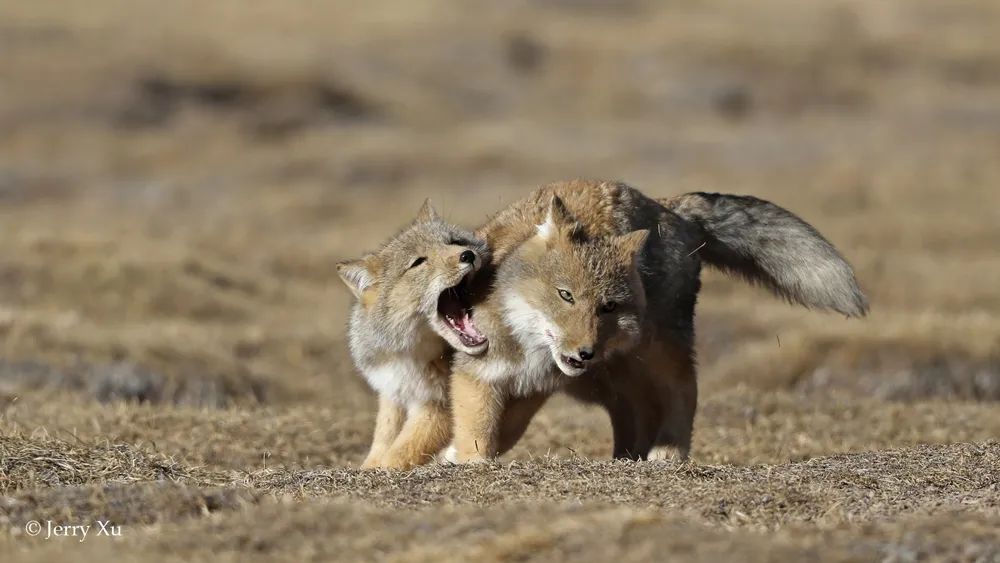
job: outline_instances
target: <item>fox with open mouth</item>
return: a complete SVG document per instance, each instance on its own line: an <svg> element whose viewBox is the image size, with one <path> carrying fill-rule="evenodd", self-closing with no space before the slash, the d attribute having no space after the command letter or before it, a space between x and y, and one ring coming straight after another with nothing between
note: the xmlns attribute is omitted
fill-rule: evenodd
<svg viewBox="0 0 1000 563"><path fill-rule="evenodd" d="M349 347L356 365L380 398L372 445L362 467L405 469L430 461L451 439L451 417L448 404L450 364L454 349L471 354L483 353L489 343L472 320L470 289L474 276L490 260L487 244L472 233L443 221L427 201L415 221L376 251L358 259L339 263L337 272L356 298L349 322Z"/></svg>
<svg viewBox="0 0 1000 563"><path fill-rule="evenodd" d="M689 452L697 399L693 320L702 262L741 276L795 303L861 317L868 307L849 264L815 229L791 213L769 202L746 196L696 193L655 200L622 183L579 180L546 185L504 209L473 234L443 222L427 204L416 221L376 253L338 266L341 276L358 298L351 320L349 344L357 365L381 397L372 447L363 467L405 468L426 462L451 441L444 458L457 462L487 459L505 452L520 438L534 414L552 393L561 389L579 399L603 405L610 414L614 436L614 456L640 459ZM448 344L458 351L452 367Z"/></svg>

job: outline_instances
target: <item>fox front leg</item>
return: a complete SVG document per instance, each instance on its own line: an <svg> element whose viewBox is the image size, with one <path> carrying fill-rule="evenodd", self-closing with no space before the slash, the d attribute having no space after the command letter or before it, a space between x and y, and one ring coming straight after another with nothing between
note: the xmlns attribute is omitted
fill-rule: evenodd
<svg viewBox="0 0 1000 563"><path fill-rule="evenodd" d="M506 398L494 387L467 373L457 371L452 374L451 384L454 425L454 441L445 456L446 460L455 463L462 463L484 461L498 456L500 452L500 433Z"/></svg>
<svg viewBox="0 0 1000 563"><path fill-rule="evenodd" d="M451 420L447 406L440 403L427 403L427 404L411 407L402 429L382 458L379 466L384 468L406 470L429 462L451 441Z"/></svg>
<svg viewBox="0 0 1000 563"><path fill-rule="evenodd" d="M383 457L399 434L406 419L406 412L404 408L386 397L380 395L373 438L369 453L360 468L367 469L380 467Z"/></svg>
<svg viewBox="0 0 1000 563"><path fill-rule="evenodd" d="M662 409L662 415L655 438L648 456L649 459L665 459L676 458L683 460L688 458L691 446L693 427L697 404L697 390L696 367L689 349L662 345L658 347L658 353L650 353L646 358L653 365L657 366L657 372L649 377L656 385Z"/></svg>
<svg viewBox="0 0 1000 563"><path fill-rule="evenodd" d="M498 445L499 449L498 454L503 454L515 446L525 432L534 416L544 404L550 395L546 393L540 393L526 397L513 398L508 402L507 407L502 414Z"/></svg>

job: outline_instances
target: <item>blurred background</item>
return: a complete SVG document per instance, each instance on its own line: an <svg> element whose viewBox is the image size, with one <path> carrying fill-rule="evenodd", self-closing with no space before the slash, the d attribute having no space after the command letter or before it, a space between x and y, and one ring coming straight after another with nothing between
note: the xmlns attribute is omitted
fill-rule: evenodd
<svg viewBox="0 0 1000 563"><path fill-rule="evenodd" d="M815 224L852 261L873 305L870 317L859 322L794 307L708 271L697 317L703 400L694 457L706 461L770 461L891 444L996 437L995 401L1000 399L1000 2L911 0L803 2L799 0L587 0L318 2L93 0L88 2L0 1L0 386L7 418L25 429L57 428L156 443L192 460L229 466L259 462L261 447L284 463L356 463L366 447L373 409L370 393L351 365L343 339L349 295L336 276L334 263L376 247L410 220L427 196L452 221L471 226L543 182L578 177L622 179L657 197L697 190L751 194L777 202ZM558 400L543 412L519 453L575 451L605 457L610 443L603 414ZM235 428L263 412L283 420L301 442L286 443L277 427L261 427L252 443L241 443ZM772 416L788 435L746 434L763 417ZM191 444L195 428L212 428Z"/></svg>

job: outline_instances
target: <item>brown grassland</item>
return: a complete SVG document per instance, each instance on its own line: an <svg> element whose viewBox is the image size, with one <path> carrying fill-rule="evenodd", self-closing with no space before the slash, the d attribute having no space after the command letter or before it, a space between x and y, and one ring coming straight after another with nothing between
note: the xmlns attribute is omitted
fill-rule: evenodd
<svg viewBox="0 0 1000 563"><path fill-rule="evenodd" d="M994 0L756 0L587 0L306 2L95 0L84 2L0 2L0 560L246 561L401 560L831 560L1000 559L1000 4ZM544 408L514 452L493 464L473 467L429 466L408 473L358 472L374 419L374 398L350 363L344 339L349 294L336 277L335 262L374 247L411 219L426 196L454 222L471 225L543 182L574 177L620 178L655 196L702 190L752 194L781 204L818 226L854 264L873 305L861 321L796 308L714 272L705 272L697 325L701 396L691 462L611 462L610 426L604 413L560 397ZM101 519L121 526L121 537L45 538L24 533L27 521L85 524Z"/></svg>

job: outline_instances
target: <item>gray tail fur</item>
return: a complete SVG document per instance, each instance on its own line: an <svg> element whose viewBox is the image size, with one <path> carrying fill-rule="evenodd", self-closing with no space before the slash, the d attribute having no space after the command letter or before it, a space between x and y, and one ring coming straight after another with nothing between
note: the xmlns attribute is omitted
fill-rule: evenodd
<svg viewBox="0 0 1000 563"><path fill-rule="evenodd" d="M751 282L761 284L783 298L810 308L831 309L852 317L864 316L868 310L868 302L858 283L852 268L833 246L813 227L792 213L767 201L748 196L696 192L659 200L661 204L681 217L698 225L704 236L704 244L697 250L703 261L726 272L739 275Z"/></svg>

